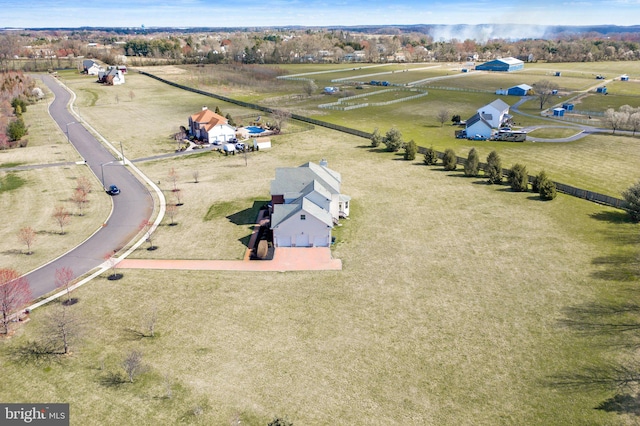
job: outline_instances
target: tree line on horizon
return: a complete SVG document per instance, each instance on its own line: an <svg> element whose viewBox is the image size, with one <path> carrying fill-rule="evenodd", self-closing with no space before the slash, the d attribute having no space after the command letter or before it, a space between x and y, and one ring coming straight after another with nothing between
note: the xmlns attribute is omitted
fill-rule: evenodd
<svg viewBox="0 0 640 426"><path fill-rule="evenodd" d="M128 34L99 31L26 30L0 33L0 70L8 70L14 68L16 58L50 59L50 68L63 67L62 58L86 57L98 59L113 66L127 57L127 62L135 65L136 58L160 59L165 63L224 63L269 64L306 62L449 62L486 61L501 57L513 56L526 61L565 62L626 61L640 59L640 33L599 34L592 32L580 34L559 34L555 38L514 40L494 39L482 42L471 39L440 41L424 33L371 34L350 32L345 30L271 30L216 33L168 32L162 35L141 33Z"/></svg>

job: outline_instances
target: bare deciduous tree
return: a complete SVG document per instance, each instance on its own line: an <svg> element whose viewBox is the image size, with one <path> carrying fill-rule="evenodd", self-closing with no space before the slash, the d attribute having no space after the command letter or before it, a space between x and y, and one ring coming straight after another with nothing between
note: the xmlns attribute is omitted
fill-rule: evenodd
<svg viewBox="0 0 640 426"><path fill-rule="evenodd" d="M312 80L310 80L305 83L303 88L306 95L309 96L313 95L317 89L317 84Z"/></svg>
<svg viewBox="0 0 640 426"><path fill-rule="evenodd" d="M74 278L74 274L71 268L66 266L61 268L57 268L55 271L55 284L56 288L64 288L67 294L67 298L66 303L69 304L71 303L70 293L70 289L69 287Z"/></svg>
<svg viewBox="0 0 640 426"><path fill-rule="evenodd" d="M9 325L11 321L11 316L14 312L28 303L31 299L32 295L30 287L26 278L20 276L16 270L6 268L0 270L0 308L1 320L3 328L2 334L8 334L9 330Z"/></svg>
<svg viewBox="0 0 640 426"><path fill-rule="evenodd" d="M608 127L612 128L612 132L614 135L616 130L624 126L627 120L628 115L620 111L616 111L612 108L610 108L605 111L604 120Z"/></svg>
<svg viewBox="0 0 640 426"><path fill-rule="evenodd" d="M68 305L62 303L54 306L46 313L44 321L44 335L47 342L46 346L52 351L62 354L69 354L71 346L75 339L79 338L81 331L81 326L77 316Z"/></svg>
<svg viewBox="0 0 640 426"><path fill-rule="evenodd" d="M77 179L76 184L76 189L78 190L82 190L84 193L88 194L90 193L92 189L92 185L90 180L86 177L82 176Z"/></svg>
<svg viewBox="0 0 640 426"><path fill-rule="evenodd" d="M83 211L85 206L88 201L88 197L86 192L80 188L76 188L70 200L75 204L78 209L78 215L83 217Z"/></svg>
<svg viewBox="0 0 640 426"><path fill-rule="evenodd" d="M447 109L440 109L437 114L437 121L440 122L441 126L442 127L445 122L449 120L450 114L449 110Z"/></svg>
<svg viewBox="0 0 640 426"><path fill-rule="evenodd" d="M143 220L140 226L140 229L144 231L145 235L146 241L148 241L150 245L148 249L151 250L155 250L157 247L153 245L152 236L153 238L154 223L148 220Z"/></svg>
<svg viewBox="0 0 640 426"><path fill-rule="evenodd" d="M18 237L20 241L27 246L27 253L28 255L32 254L31 247L36 239L36 234L33 228L29 227L24 227L19 230Z"/></svg>
<svg viewBox="0 0 640 426"><path fill-rule="evenodd" d="M533 88L538 99L541 111L543 109L545 104L548 103L554 94L554 93L558 88L558 84L554 83L547 80L542 80L533 84Z"/></svg>
<svg viewBox="0 0 640 426"><path fill-rule="evenodd" d="M131 101L133 101L135 97L135 94L133 90L130 90L128 94Z"/></svg>
<svg viewBox="0 0 640 426"><path fill-rule="evenodd" d="M629 128L633 131L633 136L635 136L635 134L639 129L640 131L640 111L630 114L627 124L628 123Z"/></svg>
<svg viewBox="0 0 640 426"><path fill-rule="evenodd" d="M109 274L107 278L110 280L116 280L122 278L122 274L118 273L117 272L117 268L118 260L114 257L115 252L113 253L108 253L102 258L108 263L109 269Z"/></svg>
<svg viewBox="0 0 640 426"><path fill-rule="evenodd" d="M291 114L289 111L285 110L273 110L271 114L273 118L275 121L277 129L280 131L283 129L286 124L287 121L291 118Z"/></svg>
<svg viewBox="0 0 640 426"><path fill-rule="evenodd" d="M154 337L155 335L155 329L157 321L158 316L157 313L157 307L154 307L151 313L147 318L146 325L147 332L149 337Z"/></svg>
<svg viewBox="0 0 640 426"><path fill-rule="evenodd" d="M192 176L194 180L194 183L198 183L199 181L199 171L195 170L192 172Z"/></svg>
<svg viewBox="0 0 640 426"><path fill-rule="evenodd" d="M68 210L62 206L57 206L54 211L52 216L59 226L61 230L61 234L64 234L64 228L70 221L71 216Z"/></svg>
<svg viewBox="0 0 640 426"><path fill-rule="evenodd" d="M174 204L170 204L172 205L167 205L166 209L166 213L167 215L170 219L170 226L172 226L176 224L174 220L176 215L178 214L178 209L176 205Z"/></svg>
<svg viewBox="0 0 640 426"><path fill-rule="evenodd" d="M179 175L175 169L171 168L168 174L169 181L172 183L174 192L178 191L177 184L177 183L179 179Z"/></svg>
<svg viewBox="0 0 640 426"><path fill-rule="evenodd" d="M128 378L131 384L133 383L136 376L137 376L145 370L145 367L142 361L142 352L136 350L132 350L127 353L124 359L122 365Z"/></svg>

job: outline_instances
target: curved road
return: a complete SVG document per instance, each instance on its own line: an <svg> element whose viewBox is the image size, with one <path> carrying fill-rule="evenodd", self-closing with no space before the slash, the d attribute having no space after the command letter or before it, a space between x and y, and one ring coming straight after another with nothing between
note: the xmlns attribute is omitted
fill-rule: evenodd
<svg viewBox="0 0 640 426"><path fill-rule="evenodd" d="M50 75L41 76L43 81L56 97L49 108L51 116L62 130L67 133L70 141L100 181L104 175L105 185L115 184L121 189L121 193L113 198L113 207L112 212L104 227L100 229L80 245L49 263L27 274L34 300L54 290L55 290L55 270L64 267L72 268L75 278L82 276L104 263L106 254L112 255L132 240L138 232L140 224L151 217L153 209L153 200L149 191L130 171L128 167L123 166L121 161L113 156L66 108L72 95ZM110 196L104 193L99 196Z"/></svg>

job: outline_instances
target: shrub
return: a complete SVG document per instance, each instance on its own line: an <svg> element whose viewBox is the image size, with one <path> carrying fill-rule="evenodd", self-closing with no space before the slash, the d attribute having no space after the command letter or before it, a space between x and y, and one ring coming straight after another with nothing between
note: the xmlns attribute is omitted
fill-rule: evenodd
<svg viewBox="0 0 640 426"><path fill-rule="evenodd" d="M508 176L508 180L510 185L513 190L519 192L523 192L528 190L528 174L525 166L520 164L514 164L510 170Z"/></svg>
<svg viewBox="0 0 640 426"><path fill-rule="evenodd" d="M492 151L487 158L485 169L485 175L487 176L489 184L502 184L502 170L501 159L496 151Z"/></svg>
<svg viewBox="0 0 640 426"><path fill-rule="evenodd" d="M405 146L405 148L404 159L410 161L415 160L417 150L417 146L414 140L410 140Z"/></svg>
<svg viewBox="0 0 640 426"><path fill-rule="evenodd" d="M374 147L378 147L382 142L382 135L380 135L379 130L376 128L372 134L371 139L371 146Z"/></svg>
<svg viewBox="0 0 640 426"><path fill-rule="evenodd" d="M479 157L477 152L475 148L472 148L469 153L464 165L464 172L465 176L469 176L474 177L479 174Z"/></svg>
<svg viewBox="0 0 640 426"><path fill-rule="evenodd" d="M11 141L18 141L27 133L27 129L24 122L22 118L19 118L9 123L7 127L7 135Z"/></svg>
<svg viewBox="0 0 640 426"><path fill-rule="evenodd" d="M450 148L445 151L443 158L443 165L445 170L451 171L456 169L457 167L457 158L455 153L452 148L451 150Z"/></svg>
<svg viewBox="0 0 640 426"><path fill-rule="evenodd" d="M541 199L546 200L553 200L557 194L556 190L556 186L554 182L548 179L543 181L540 187L539 191Z"/></svg>
<svg viewBox="0 0 640 426"><path fill-rule="evenodd" d="M436 164L438 159L437 154L433 147L430 147L425 150L424 159L423 161L425 165L434 165Z"/></svg>
<svg viewBox="0 0 640 426"><path fill-rule="evenodd" d="M627 210L632 219L636 221L640 222L640 179L637 183L632 186L622 193L623 197L627 201L628 205Z"/></svg>
<svg viewBox="0 0 640 426"><path fill-rule="evenodd" d="M548 178L545 171L541 171L537 176L535 176L532 182L532 192L534 192L539 193L541 184L545 181L549 179Z"/></svg>
<svg viewBox="0 0 640 426"><path fill-rule="evenodd" d="M27 104L25 100L21 98L15 98L11 101L11 105L14 110L14 113L18 116L26 112L27 110Z"/></svg>
<svg viewBox="0 0 640 426"><path fill-rule="evenodd" d="M402 135L401 132L394 128L391 128L386 134L382 141L387 147L387 151L391 152L395 152L399 151L399 149L403 147L404 143L402 139Z"/></svg>

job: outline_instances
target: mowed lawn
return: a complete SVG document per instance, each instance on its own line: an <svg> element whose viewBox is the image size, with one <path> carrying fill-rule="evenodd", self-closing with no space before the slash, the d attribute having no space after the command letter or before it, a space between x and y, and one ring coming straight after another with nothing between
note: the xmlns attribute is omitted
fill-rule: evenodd
<svg viewBox="0 0 640 426"><path fill-rule="evenodd" d="M278 415L299 424L617 424L631 419L595 408L614 393L601 389L591 392L558 386L556 376L581 374L583 368L617 360L617 354L602 349L612 336L584 337L575 330L559 326L568 308L617 296L629 283L606 279L608 267L597 260L627 250L638 230L621 212L562 195L552 202L541 202L532 193L513 193L504 186L489 186L479 180L368 149L361 140L326 130L316 130L249 156L245 167L243 156L170 160L139 164L155 180L173 166L185 176L190 169L201 170L201 182L188 188L188 176L179 185L191 194L180 209L200 205L199 212L180 214L178 227L161 227L156 239L158 256L188 257L213 240L235 252L237 234L222 226L211 229L203 219L206 206L221 201L235 204L240 212L254 199L264 199L276 165L293 166L326 157L330 167L342 174L344 192L352 196L352 215L340 228L333 254L344 262L341 272L266 273L122 270L123 280L98 279L75 292L80 302L70 308L84 323L84 338L73 345L73 354L53 362L25 363L10 360L17 349L36 337L48 307L32 313L33 320L2 346L4 387L0 391L1 401L45 400L70 402L73 424L98 424L106 417L119 424L226 424L239 419L243 424L264 425ZM124 355L131 349L141 350L146 369L133 384L119 382ZM154 311L158 316L155 338L140 337ZM224 185L216 176L231 176ZM214 258L221 248L211 249Z"/></svg>
<svg viewBox="0 0 640 426"><path fill-rule="evenodd" d="M172 227L166 218L153 238L158 250L137 249L133 257L240 259L251 229L251 212L269 197L269 185L277 167L294 166L324 158L343 178L343 192L352 197L351 216L337 228L333 256L343 261L343 271L266 273L122 270L123 280L97 279L73 293L80 301L69 308L83 324L82 338L73 343L71 356L26 360L17 354L41 332L46 316L56 305L33 311L32 320L0 345L1 400L7 402L39 401L70 402L72 424L101 425L107 417L113 424L231 424L265 425L278 415L298 424L427 424L466 425L633 424L635 417L599 409L615 392L600 386L568 387L560 383L610 364L619 365L627 356L615 331L585 334L565 324L583 306L637 302L631 287L637 283L638 225L630 223L623 212L562 195L552 202L543 202L533 193L512 193L507 186L488 186L482 178L463 178L462 172L424 166L420 157L409 163L400 156L369 148L369 141L320 128L272 138L273 149L229 157L207 152L188 157L136 163L173 201L169 170L176 170L183 203ZM139 127L141 137L126 139L125 153L130 159L172 151L159 136L169 128L173 96L182 115L204 99L143 81L118 93L136 92L117 101L148 120L138 121L119 111L112 118L93 112L88 89L82 99L85 117L107 117L90 123L116 142L125 128ZM132 384L121 381L123 356L132 349L141 350L146 368ZM544 145L509 144L508 159L531 149L530 157L562 158ZM576 153L575 178L592 182L579 162L603 157ZM155 337L141 337L156 314ZM115 93L97 91L96 106ZM602 172L599 177L609 184L615 179Z"/></svg>

